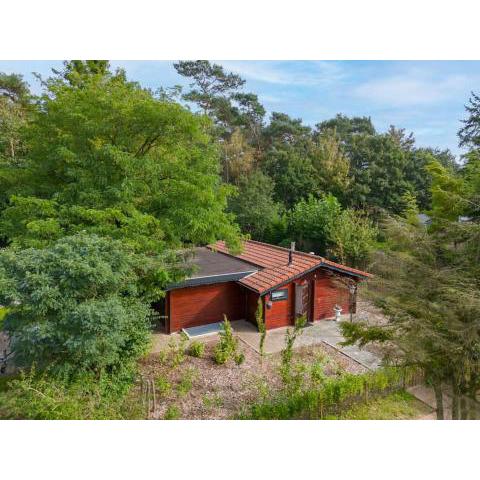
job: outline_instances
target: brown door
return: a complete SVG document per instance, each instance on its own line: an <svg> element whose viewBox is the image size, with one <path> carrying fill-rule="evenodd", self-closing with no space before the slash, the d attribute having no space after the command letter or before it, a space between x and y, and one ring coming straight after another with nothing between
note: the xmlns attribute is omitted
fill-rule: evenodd
<svg viewBox="0 0 480 480"><path fill-rule="evenodd" d="M307 321L311 321L311 285L311 281L303 284L295 284L295 318L306 315Z"/></svg>

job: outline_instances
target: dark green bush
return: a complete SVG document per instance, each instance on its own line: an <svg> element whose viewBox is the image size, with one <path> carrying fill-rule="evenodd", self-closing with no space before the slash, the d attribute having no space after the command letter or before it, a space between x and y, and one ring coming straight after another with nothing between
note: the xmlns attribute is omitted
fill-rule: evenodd
<svg viewBox="0 0 480 480"><path fill-rule="evenodd" d="M0 304L10 307L3 326L11 338L11 347L18 365L28 367L35 363L39 368L64 369L77 373L81 371L93 371L97 374L102 371L114 372L133 362L143 354L148 346L150 334L148 318L149 307L141 298L138 273L143 264L133 252L126 250L121 242L92 235L80 234L66 237L43 249L30 248L20 251L6 249L0 252Z"/></svg>

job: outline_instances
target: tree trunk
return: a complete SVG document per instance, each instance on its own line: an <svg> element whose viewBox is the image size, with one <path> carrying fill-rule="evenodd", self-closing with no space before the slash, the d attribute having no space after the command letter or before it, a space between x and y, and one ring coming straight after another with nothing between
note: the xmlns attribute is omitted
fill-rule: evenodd
<svg viewBox="0 0 480 480"><path fill-rule="evenodd" d="M468 418L468 413L467 400L465 395L463 393L460 398L460 416L461 420L467 420Z"/></svg>
<svg viewBox="0 0 480 480"><path fill-rule="evenodd" d="M452 388L452 420L458 420L459 418L459 392L455 380L452 380L451 384Z"/></svg>
<svg viewBox="0 0 480 480"><path fill-rule="evenodd" d="M469 412L469 419L474 420L478 419L478 405L476 401L474 396L468 398Z"/></svg>
<svg viewBox="0 0 480 480"><path fill-rule="evenodd" d="M442 387L440 383L435 383L433 386L435 394L436 404L436 410L437 420L444 420L443 396Z"/></svg>

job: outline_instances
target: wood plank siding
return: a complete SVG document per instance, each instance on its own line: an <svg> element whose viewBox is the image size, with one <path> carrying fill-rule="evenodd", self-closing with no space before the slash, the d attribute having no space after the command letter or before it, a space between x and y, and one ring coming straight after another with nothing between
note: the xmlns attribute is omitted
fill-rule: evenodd
<svg viewBox="0 0 480 480"><path fill-rule="evenodd" d="M223 320L223 315L226 314L229 320L237 320L245 318L246 297L246 289L235 282L216 283L215 284L176 289L168 292L169 320L169 333L178 331L184 328L217 322Z"/></svg>
<svg viewBox="0 0 480 480"><path fill-rule="evenodd" d="M348 287L342 284L337 280L326 272L319 271L316 276L314 291L315 289L314 320L318 320L334 318L335 314L334 309L336 303L342 307L342 314L346 314L349 313L349 305L350 303Z"/></svg>
<svg viewBox="0 0 480 480"><path fill-rule="evenodd" d="M293 282L279 288L279 290L287 289L288 293L288 298L285 300L272 301L269 293L264 300L267 302L271 301L271 308L265 308L265 316L266 328L269 329L292 325L294 322L294 311L295 291Z"/></svg>

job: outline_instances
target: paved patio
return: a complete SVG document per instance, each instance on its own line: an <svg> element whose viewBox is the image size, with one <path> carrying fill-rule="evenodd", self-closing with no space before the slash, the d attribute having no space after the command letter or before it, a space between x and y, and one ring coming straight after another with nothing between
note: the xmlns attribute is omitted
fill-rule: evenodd
<svg viewBox="0 0 480 480"><path fill-rule="evenodd" d="M355 346L342 347L340 344L344 339L340 332L339 323L329 320L323 320L306 326L301 335L296 339L295 348L324 343L336 349L365 367L371 370L379 368L382 359L372 353ZM260 335L255 326L244 320L232 322L232 327L240 339L256 351L259 352L259 345ZM284 327L268 331L265 342L265 352L268 354L280 352L284 348L285 340L285 334L288 327Z"/></svg>

